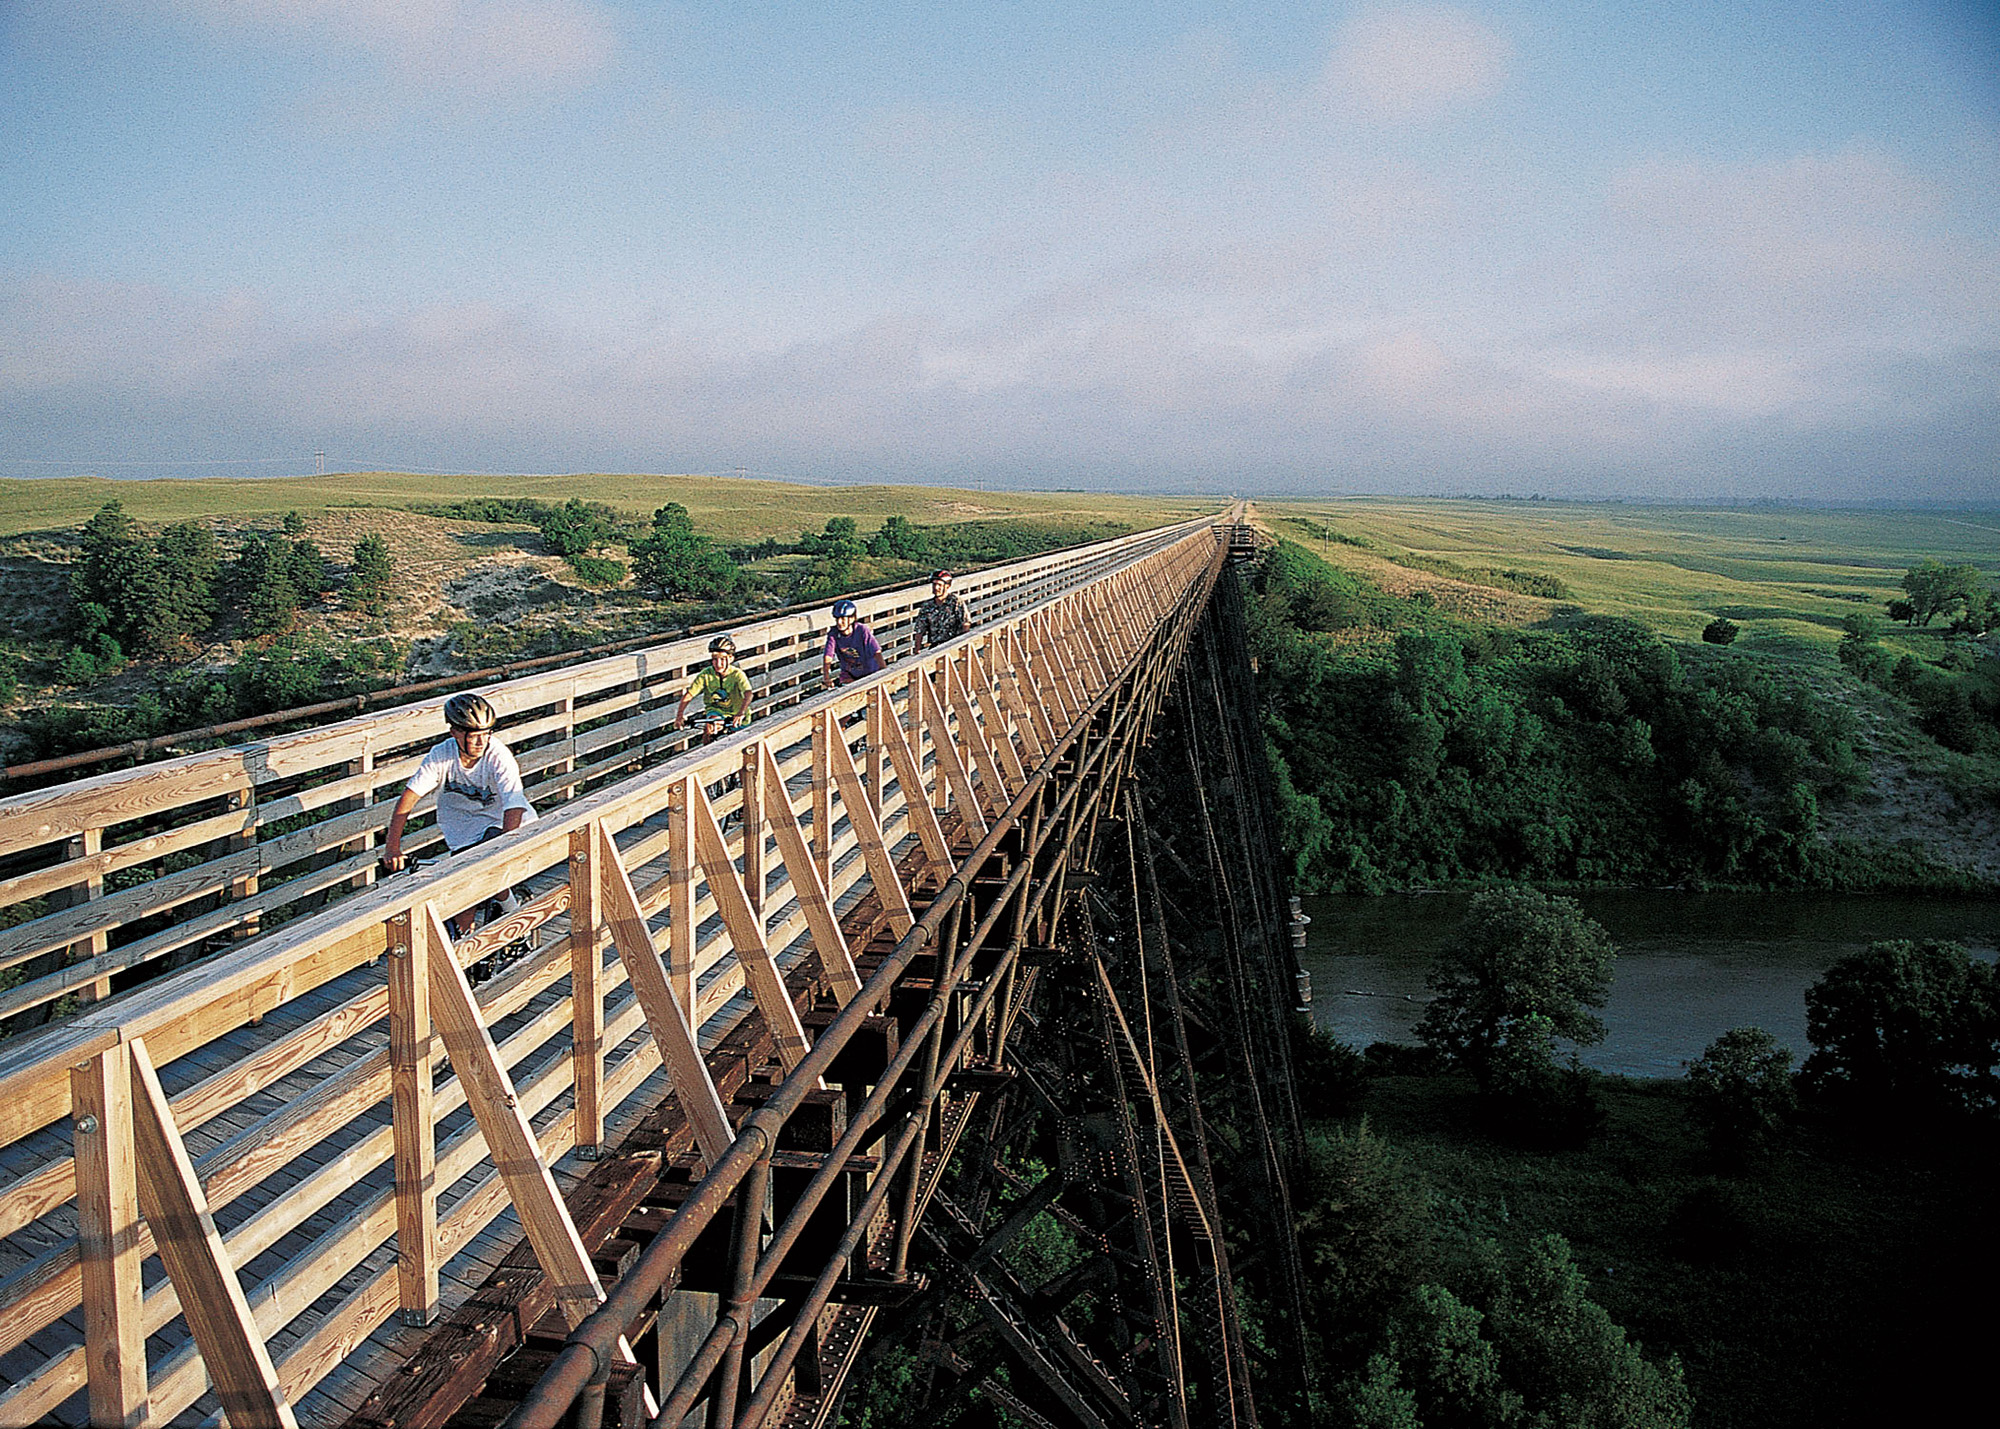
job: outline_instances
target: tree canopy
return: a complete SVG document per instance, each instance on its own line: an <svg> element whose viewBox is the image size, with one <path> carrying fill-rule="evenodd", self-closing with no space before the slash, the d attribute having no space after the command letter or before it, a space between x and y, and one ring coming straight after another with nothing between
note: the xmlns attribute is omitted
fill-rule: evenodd
<svg viewBox="0 0 2000 1429"><path fill-rule="evenodd" d="M1616 951L1604 929L1588 917L1574 900L1513 886L1476 894L1454 939L1442 950L1428 980L1435 995L1416 1026L1417 1036L1468 1069L1484 1085L1490 1084L1512 1056L1543 1060L1554 1036L1583 1047L1603 1041L1604 1026L1591 1009L1604 1006Z"/></svg>
<svg viewBox="0 0 2000 1429"><path fill-rule="evenodd" d="M1978 567L1970 564L1946 565L1932 558L1927 558L1907 570L1901 584L1908 595L1912 622L1927 627L1934 619L1976 606L1983 609L1987 592L1983 576Z"/></svg>

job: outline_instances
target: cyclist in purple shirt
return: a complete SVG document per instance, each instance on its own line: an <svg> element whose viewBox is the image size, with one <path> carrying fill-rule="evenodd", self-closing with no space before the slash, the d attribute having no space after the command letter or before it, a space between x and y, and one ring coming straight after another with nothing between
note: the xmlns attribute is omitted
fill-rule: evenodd
<svg viewBox="0 0 2000 1429"><path fill-rule="evenodd" d="M829 632L823 653L823 675L829 685L844 685L882 669L885 661L880 644L870 628L859 621L858 608L853 601L844 599L835 604L832 610L834 628Z"/></svg>

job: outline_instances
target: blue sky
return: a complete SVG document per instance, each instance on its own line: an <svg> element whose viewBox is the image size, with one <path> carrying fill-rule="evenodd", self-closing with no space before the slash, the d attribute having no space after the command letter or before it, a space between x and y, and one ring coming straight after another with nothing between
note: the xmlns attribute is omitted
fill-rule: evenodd
<svg viewBox="0 0 2000 1429"><path fill-rule="evenodd" d="M620 5L591 0L0 0L0 475L296 474L324 448L330 469L749 471L824 480L1298 492L2000 499L2000 16L1967 0L1409 5L851 4Z"/></svg>

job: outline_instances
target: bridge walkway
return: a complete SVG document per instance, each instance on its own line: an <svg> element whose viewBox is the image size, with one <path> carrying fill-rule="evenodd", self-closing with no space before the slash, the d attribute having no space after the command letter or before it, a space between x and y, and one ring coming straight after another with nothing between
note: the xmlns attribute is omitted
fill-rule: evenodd
<svg viewBox="0 0 2000 1429"><path fill-rule="evenodd" d="M573 1320L601 1295L564 1207L596 1170L594 1160L667 1106L710 1166L733 1144L719 1082L750 1077L706 1067L753 1027L785 1071L808 1053L805 1014L846 1008L861 987L870 943L909 933L960 860L1118 683L1119 667L1155 642L1218 563L1215 527L1202 521L1004 567L968 584L982 624L970 635L841 692L809 695L820 633L795 616L746 628L742 642L764 718L733 739L695 750L665 727L682 679L705 652L671 645L493 689L509 734L517 729L545 818L480 852L377 884L373 846L394 791L437 727L428 705L0 801L0 895L17 913L0 952L32 975L3 994L16 1013L79 994L92 999L67 1019L0 1047L0 1422L127 1422L144 1406L157 1422L331 1422L365 1408L381 1377L504 1267L523 1235ZM437 920L511 886L526 886L527 906L495 928L451 944ZM474 991L462 972L531 933L540 946ZM908 592L879 597L869 612L893 650L915 600ZM192 947L206 956L123 992L115 985ZM580 905L594 938L574 936Z"/></svg>

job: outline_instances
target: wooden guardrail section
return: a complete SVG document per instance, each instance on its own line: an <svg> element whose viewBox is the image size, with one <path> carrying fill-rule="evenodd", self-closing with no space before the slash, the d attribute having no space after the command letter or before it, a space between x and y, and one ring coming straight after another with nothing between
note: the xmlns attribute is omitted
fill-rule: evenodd
<svg viewBox="0 0 2000 1429"><path fill-rule="evenodd" d="M62 1014L165 967L177 967L369 886L376 877L379 841L394 796L425 752L445 734L438 698L301 732L110 773L0 799L0 1022L64 999ZM696 736L671 725L684 682L708 659L703 635L481 689L495 705L538 810L678 755ZM1028 609L1185 534L1195 522L1087 545L967 575L954 586L981 625ZM816 689L827 622L823 611L749 622L736 631L739 665L751 679L759 718L792 706ZM911 615L929 587L912 586L861 599L863 614L891 655L909 649ZM441 851L441 842L420 817L405 845L415 858Z"/></svg>
<svg viewBox="0 0 2000 1429"><path fill-rule="evenodd" d="M714 746L689 751L669 727L683 677L706 653L696 640L490 690L544 810L539 822L433 867L366 886L385 801L440 729L435 703L33 794L0 807L5 850L63 850L6 885L12 901L85 887L77 903L6 930L13 962L96 941L84 960L41 978L96 978L263 919L262 935L0 1047L0 1422L166 1423L204 1404L238 1426L294 1423L291 1408L390 1319L424 1324L491 1268L469 1255L502 1211L514 1210L573 1325L603 1297L548 1167L670 1092L710 1162L733 1144L704 1054L746 1017L762 1018L787 1069L809 1054L785 972L817 964L817 985L848 1004L862 986L839 919L871 895L897 935L913 925L906 881L942 883L954 865L953 835L976 843L1090 707L1220 566L1217 527L1201 521L1019 563L969 582L975 632L842 690L811 696L824 629L796 616L746 627L738 639L765 718ZM452 943L443 919L522 884L532 896L503 924ZM464 968L532 933L540 946L475 993ZM914 591L871 603L885 646L901 645ZM165 873L157 860L175 850L199 856L191 868ZM148 879L114 890L113 875L138 867Z"/></svg>

